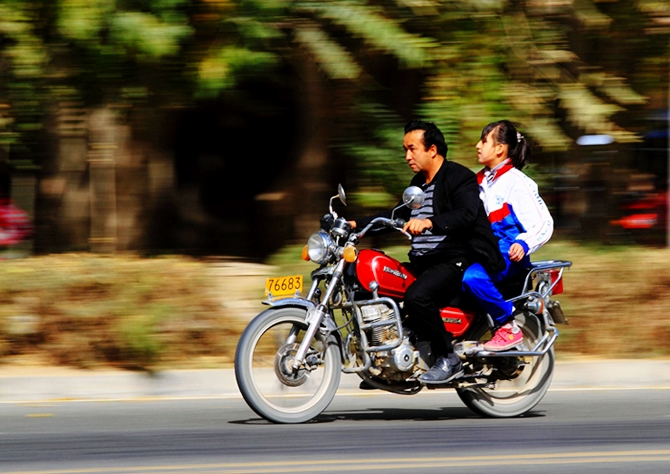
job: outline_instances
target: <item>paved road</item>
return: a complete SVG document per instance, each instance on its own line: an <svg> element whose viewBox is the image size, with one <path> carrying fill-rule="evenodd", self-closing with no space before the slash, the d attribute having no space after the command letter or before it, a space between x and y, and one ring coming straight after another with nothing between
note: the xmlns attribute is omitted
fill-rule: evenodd
<svg viewBox="0 0 670 474"><path fill-rule="evenodd" d="M512 419L485 419L472 414L452 391L426 391L411 397L355 390L358 378L345 376L333 403L316 421L300 425L273 425L261 420L242 402L230 370L170 371L155 377L120 372L86 373L53 369L39 374L0 370L0 472L64 473L309 472L472 472L521 473L670 472L670 361L595 361L558 364L551 390L529 415Z"/></svg>
<svg viewBox="0 0 670 474"><path fill-rule="evenodd" d="M471 413L452 391L424 392L412 397L374 393L339 393L327 411L314 422L298 425L273 425L257 418L238 396L211 398L96 401L4 402L0 407L0 473L82 473L301 472L380 472L521 473L670 472L670 389L551 389L539 406L527 416L511 419L485 419Z"/></svg>

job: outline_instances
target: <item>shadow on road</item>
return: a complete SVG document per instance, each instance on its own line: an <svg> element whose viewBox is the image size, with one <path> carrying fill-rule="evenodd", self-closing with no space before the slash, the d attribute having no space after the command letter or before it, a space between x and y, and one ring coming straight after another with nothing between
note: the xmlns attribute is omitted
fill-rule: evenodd
<svg viewBox="0 0 670 474"><path fill-rule="evenodd" d="M360 410L332 411L327 412L306 423L311 424L317 424L330 423L338 421L430 421L476 419L486 419L474 413L466 407L443 407L434 409L370 408ZM230 420L230 424L253 425L271 425L275 423L259 418L243 420ZM545 417L544 412L534 411L516 418L528 418Z"/></svg>

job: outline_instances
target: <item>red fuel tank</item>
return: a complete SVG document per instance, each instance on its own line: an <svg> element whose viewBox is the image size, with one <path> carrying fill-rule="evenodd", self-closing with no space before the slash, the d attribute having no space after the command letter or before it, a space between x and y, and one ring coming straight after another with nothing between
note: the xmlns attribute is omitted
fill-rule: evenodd
<svg viewBox="0 0 670 474"><path fill-rule="evenodd" d="M416 279L402 263L378 250L365 249L360 251L356 265L356 270L359 281L367 291L371 291L370 284L375 280L379 285L378 293L382 296L398 298L403 298L406 290ZM472 312L467 311L454 307L441 308L440 312L445 328L455 337L462 336L471 324L476 315Z"/></svg>
<svg viewBox="0 0 670 474"><path fill-rule="evenodd" d="M380 295L398 298L402 298L408 286L416 279L402 263L378 250L366 249L360 251L357 259L356 268L357 275L360 282L366 290L370 291L370 283L376 281L379 285L378 291Z"/></svg>

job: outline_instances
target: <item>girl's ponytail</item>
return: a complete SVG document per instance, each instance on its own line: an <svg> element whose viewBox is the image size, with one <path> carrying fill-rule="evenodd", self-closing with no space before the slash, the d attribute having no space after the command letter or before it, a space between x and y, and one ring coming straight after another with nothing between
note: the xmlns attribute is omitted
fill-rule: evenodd
<svg viewBox="0 0 670 474"><path fill-rule="evenodd" d="M508 151L508 155L510 158L514 167L520 170L527 164L529 163L531 155L531 150L530 146L523 135L516 131L517 142L515 147L510 147L510 151Z"/></svg>
<svg viewBox="0 0 670 474"><path fill-rule="evenodd" d="M489 133L493 131L493 137L496 144L504 144L508 145L508 155L514 167L520 170L530 162L531 152L530 146L523 135L517 131L516 127L509 120L502 120L497 122L493 122L486 126L482 132L481 137L484 141Z"/></svg>

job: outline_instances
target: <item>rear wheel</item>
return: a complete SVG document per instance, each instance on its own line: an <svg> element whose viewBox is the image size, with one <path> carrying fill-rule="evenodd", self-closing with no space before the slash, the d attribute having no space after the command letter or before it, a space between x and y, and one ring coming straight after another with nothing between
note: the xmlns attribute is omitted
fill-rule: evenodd
<svg viewBox="0 0 670 474"><path fill-rule="evenodd" d="M480 387L458 388L457 392L462 401L475 412L481 415L493 417L512 417L521 415L528 412L538 404L544 396L550 385L553 376L554 364L554 351L553 346L545 355L536 357L527 357L525 362L517 357L489 359L489 375L499 378L493 388ZM536 345L542 334L540 323L537 317L529 313L519 315L515 318L523 333L525 346L530 349ZM491 336L488 326L481 326L473 335L476 340L488 340Z"/></svg>
<svg viewBox="0 0 670 474"><path fill-rule="evenodd" d="M318 416L331 402L339 385L341 366L339 350L334 338L326 340L318 333L312 340L303 365L297 371L292 368L293 361L307 328L305 308L290 308L269 309L260 314L247 326L237 346L235 361L235 372L238 386L247 404L261 417L277 423L301 423Z"/></svg>

